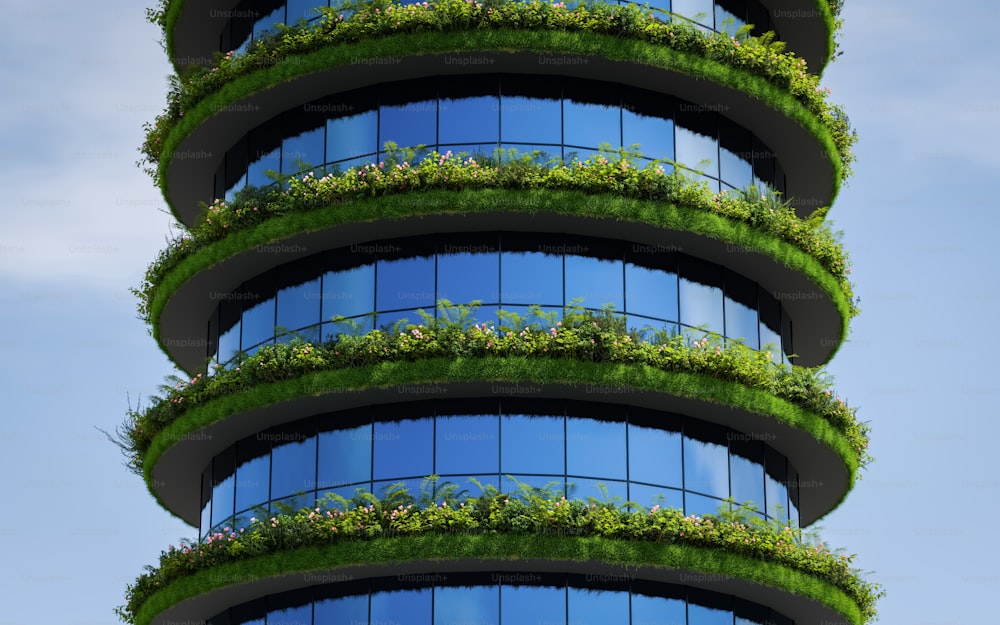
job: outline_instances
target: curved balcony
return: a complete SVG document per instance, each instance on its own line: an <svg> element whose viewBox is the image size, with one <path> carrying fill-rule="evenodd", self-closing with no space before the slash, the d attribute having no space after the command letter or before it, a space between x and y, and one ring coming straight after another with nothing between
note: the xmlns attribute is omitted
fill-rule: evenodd
<svg viewBox="0 0 1000 625"><path fill-rule="evenodd" d="M429 397L455 399L496 397L569 400L579 397L581 390L591 389L586 399L678 415L731 430L751 440L764 441L798 471L800 523L805 527L837 506L851 487L863 455L856 448L864 445L850 424L838 424L761 388L693 371L668 371L644 365L507 355L495 357L433 358L320 371L266 384L224 385L225 394L183 409L154 436L139 462L150 491L165 508L196 527L202 514L201 497L191 486L201 483L203 468L234 443L269 429L318 415L368 406L387 405Z"/></svg>
<svg viewBox="0 0 1000 625"><path fill-rule="evenodd" d="M490 488L516 496L524 486L553 489L570 500L595 499L634 503L647 509L657 505L683 511L683 515L715 514L731 500L753 508L756 519L798 526L799 493L816 487L799 479L794 465L757 436L676 415L585 399L624 390L586 384L579 400L514 399L508 396L459 400L448 399L445 386L402 387L398 390L437 391L436 398L333 412L275 427L240 440L212 459L203 473L200 535L203 540L227 527L240 532L265 510L314 508L332 493L350 500L358 489L381 495L401 483L412 493L430 490L437 498L453 488L467 494ZM518 391L517 385L491 384L494 396Z"/></svg>
<svg viewBox="0 0 1000 625"><path fill-rule="evenodd" d="M830 126L795 97L762 78L665 47L603 35L567 32L478 30L473 33L455 32L394 35L361 44L345 44L322 49L232 80L187 111L165 137L157 166L165 196L180 220L191 225L199 216L198 202L211 202L217 194L213 176L222 164L225 154L253 129L289 110L304 107L320 98L389 81L475 74L488 65L490 72L536 76L566 76L621 84L654 93L671 95L711 111L723 111L729 121L754 132L784 166L787 183L785 192L801 216L830 203L838 188L846 167ZM421 50L420 55L401 54L402 50ZM501 52L512 49L530 49L534 52ZM463 62L471 54L477 62Z"/></svg>
<svg viewBox="0 0 1000 625"><path fill-rule="evenodd" d="M482 535L449 535L445 534L379 539L296 549L208 568L170 583L143 603L136 614L135 625L164 625L181 620L203 622L230 608L268 596L308 589L327 581L349 589L387 577L409 588L456 584L482 585L492 572L502 585L505 577L524 589L524 581L565 585L573 601L569 610L582 608L572 588L652 594L689 598L688 614L697 618L683 622L700 625L716 611L699 610L728 601L741 612L749 607L742 602L770 606L775 622L864 624L871 615L871 591L854 583L853 591L783 562L745 555L724 544L696 546L680 541L669 544L599 537L506 534ZM653 607L665 611L671 608L665 602ZM535 608L551 610L552 602ZM614 595L590 595L591 600ZM396 594L394 602L405 599Z"/></svg>
<svg viewBox="0 0 1000 625"><path fill-rule="evenodd" d="M247 9L245 0L170 0L165 13L165 37L168 54L179 74L193 66L207 66L213 63L215 54L236 48L240 44L235 40L271 27L276 23L295 24L300 18L311 19L311 7L330 4L322 1L293 2L286 12L277 10L272 1L264 10ZM649 3L652 10L673 11L679 15L691 17L701 27L722 32L731 32L742 23L753 23L764 30L776 30L791 52L804 59L813 72L821 72L832 54L835 20L829 0L764 0L744 3L728 1L694 0L673 4L668 0L655 0ZM255 24L234 28L233 21ZM731 25L726 18L733 18Z"/></svg>
<svg viewBox="0 0 1000 625"><path fill-rule="evenodd" d="M277 266L304 259L320 252L424 233L449 232L526 232L551 237L557 233L628 241L638 250L689 255L730 270L755 283L777 301L795 326L794 351L801 366L815 366L829 359L842 340L852 311L850 299L836 279L812 257L791 245L715 215L677 209L671 205L565 191L428 191L352 201L323 210L283 216L233 234L186 257L163 278L149 307L155 336L166 354L187 372L201 371L214 348L206 338L205 325L222 301L247 281ZM760 344L782 341L766 338Z"/></svg>

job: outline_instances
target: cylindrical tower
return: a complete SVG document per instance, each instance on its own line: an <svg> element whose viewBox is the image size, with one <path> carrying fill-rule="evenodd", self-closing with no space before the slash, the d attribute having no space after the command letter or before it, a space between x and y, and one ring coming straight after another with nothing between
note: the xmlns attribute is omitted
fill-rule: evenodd
<svg viewBox="0 0 1000 625"><path fill-rule="evenodd" d="M849 559L800 542L799 531L838 506L867 458L865 429L809 368L824 364L841 344L854 309L845 258L821 220L850 167L852 132L815 79L832 54L837 2L824 0L662 0L652 6L458 0L405 4L375 1L335 9L318 0L169 0L153 12L179 77L167 112L149 129L144 155L185 233L158 257L138 293L157 342L188 376L146 410L132 412L124 443L160 504L199 530L197 542L165 552L160 567L133 588L123 616L137 623L408 623L859 624L872 615L873 588L845 573Z"/></svg>

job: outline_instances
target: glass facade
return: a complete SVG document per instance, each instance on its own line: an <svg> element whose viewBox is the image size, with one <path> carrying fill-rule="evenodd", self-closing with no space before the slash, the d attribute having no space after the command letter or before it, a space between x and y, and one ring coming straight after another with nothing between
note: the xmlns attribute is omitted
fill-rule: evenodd
<svg viewBox="0 0 1000 625"><path fill-rule="evenodd" d="M611 305L631 328L646 329L649 338L656 332L681 333L697 340L710 333L737 340L754 349L770 349L776 361L792 353L791 323L777 300L757 284L728 269L662 247L563 235L526 235L515 233L481 233L460 235L438 235L373 242L334 250L281 266L250 281L223 297L209 324L209 358L226 364L241 351L251 355L261 346L300 337L312 342L334 339L341 333L364 332L405 319L414 325L423 322L418 309L435 315L438 300L445 299L454 304L482 303L474 313L476 323L505 323L501 310L529 318L529 305L536 304L560 317L564 306L577 305L596 311ZM348 320L331 321L336 315Z"/></svg>
<svg viewBox="0 0 1000 625"><path fill-rule="evenodd" d="M425 146L423 151L430 151L492 155L497 148L514 149L520 154L541 152L536 161L585 159L596 154L603 143L613 148L639 146L641 166L654 159L670 160L684 166L687 176L706 182L714 192L742 189L752 184L785 192L784 171L768 147L747 130L731 122L714 107L689 103L672 97L620 85L560 77L489 75L433 78L386 84L331 96L289 110L250 132L229 150L215 177L215 195L231 199L243 186L267 186L283 176L303 175L311 170L319 176L386 159L385 144L389 140L401 147Z"/></svg>
<svg viewBox="0 0 1000 625"><path fill-rule="evenodd" d="M223 52L234 51L238 54L245 52L253 41L274 30L277 24L295 25L314 22L320 19L319 7L338 6L337 2L326 0L243 0L231 11L221 33L219 50ZM757 0L653 0L647 3L624 0L607 0L612 4L636 4L640 6L648 5L660 19L669 20L671 11L680 19L687 20L707 29L732 35L742 26L748 24L754 24L753 34L760 34L772 29L768 10ZM415 4L417 0L400 0L401 5ZM578 1L564 3L571 8L577 5Z"/></svg>
<svg viewBox="0 0 1000 625"><path fill-rule="evenodd" d="M298 508L310 506L330 492L349 499L359 488L379 495L390 485L403 482L413 496L419 496L425 476L440 475L437 487L453 483L469 496L479 496L479 489L469 478L506 492L518 493L519 484L556 489L570 498L607 497L620 502L631 501L646 508L656 504L699 515L716 513L726 498L756 506L762 518L797 522L798 475L787 459L757 437L671 413L585 401L504 397L462 400L429 400L329 413L269 430L239 441L214 459L203 475L201 537L223 527L247 527L252 517L279 510L278 503ZM584 394L598 395L608 390L597 386L584 389Z"/></svg>
<svg viewBox="0 0 1000 625"><path fill-rule="evenodd" d="M484 572L455 574L447 573L411 574L314 586L271 595L234 607L207 620L206 625L539 625L791 625L795 622L774 610L733 596L680 585L668 586L633 579L627 575L591 575L540 573Z"/></svg>

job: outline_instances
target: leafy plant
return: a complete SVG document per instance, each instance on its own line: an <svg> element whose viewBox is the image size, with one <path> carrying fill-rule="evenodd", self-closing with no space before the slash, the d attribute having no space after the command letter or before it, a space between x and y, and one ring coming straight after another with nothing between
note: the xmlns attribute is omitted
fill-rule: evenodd
<svg viewBox="0 0 1000 625"><path fill-rule="evenodd" d="M115 610L123 621L130 624L149 599L175 582L213 567L307 547L323 547L381 539L434 534L548 534L567 537L601 537L606 539L690 546L736 554L800 571L835 586L847 594L867 621L876 618L875 604L885 593L878 584L865 581L858 570L851 567L853 557L804 540L802 530L793 526L760 521L752 508L723 503L717 515L685 516L682 511L654 505L648 510L635 504L567 498L554 487L534 488L518 482L516 493L504 493L473 481L483 493L475 498L438 484L436 475L426 479L417 498L400 485L393 485L380 496L360 490L349 500L334 493L299 512L264 515L241 528L226 527L208 536L203 542L186 541L161 553L157 567L149 567L126 591L126 603Z"/></svg>

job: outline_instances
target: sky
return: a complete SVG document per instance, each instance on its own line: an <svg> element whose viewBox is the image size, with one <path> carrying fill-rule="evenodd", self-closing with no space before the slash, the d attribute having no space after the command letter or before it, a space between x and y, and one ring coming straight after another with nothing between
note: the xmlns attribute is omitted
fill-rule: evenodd
<svg viewBox="0 0 1000 625"><path fill-rule="evenodd" d="M131 405L155 392L173 368L137 318L129 287L139 285L145 266L164 245L172 220L151 180L136 167L143 124L162 110L170 70L155 28L144 21L143 4L124 0L34 2L0 0L0 189L5 197L0 207L0 495L11 504L0 520L0 625L90 625L113 623L126 586L169 545L196 532L157 506L138 477L126 472L121 454L99 430L114 431ZM982 342L1000 304L1000 263L994 243L1000 202L985 186L1000 178L1000 107L995 41L1000 14L986 0L967 0L953 9L923 0L847 0L840 40L844 55L827 68L823 80L860 134L854 175L829 213L854 261L854 282L863 313L853 321L850 338L827 368L839 392L872 427L871 452L876 458L841 507L819 522L825 542L859 555L855 562L889 593L878 605L883 624L944 625L985 621L1000 584L991 519L1000 516L1000 476L994 469L1000 419L1000 386L996 354Z"/></svg>

